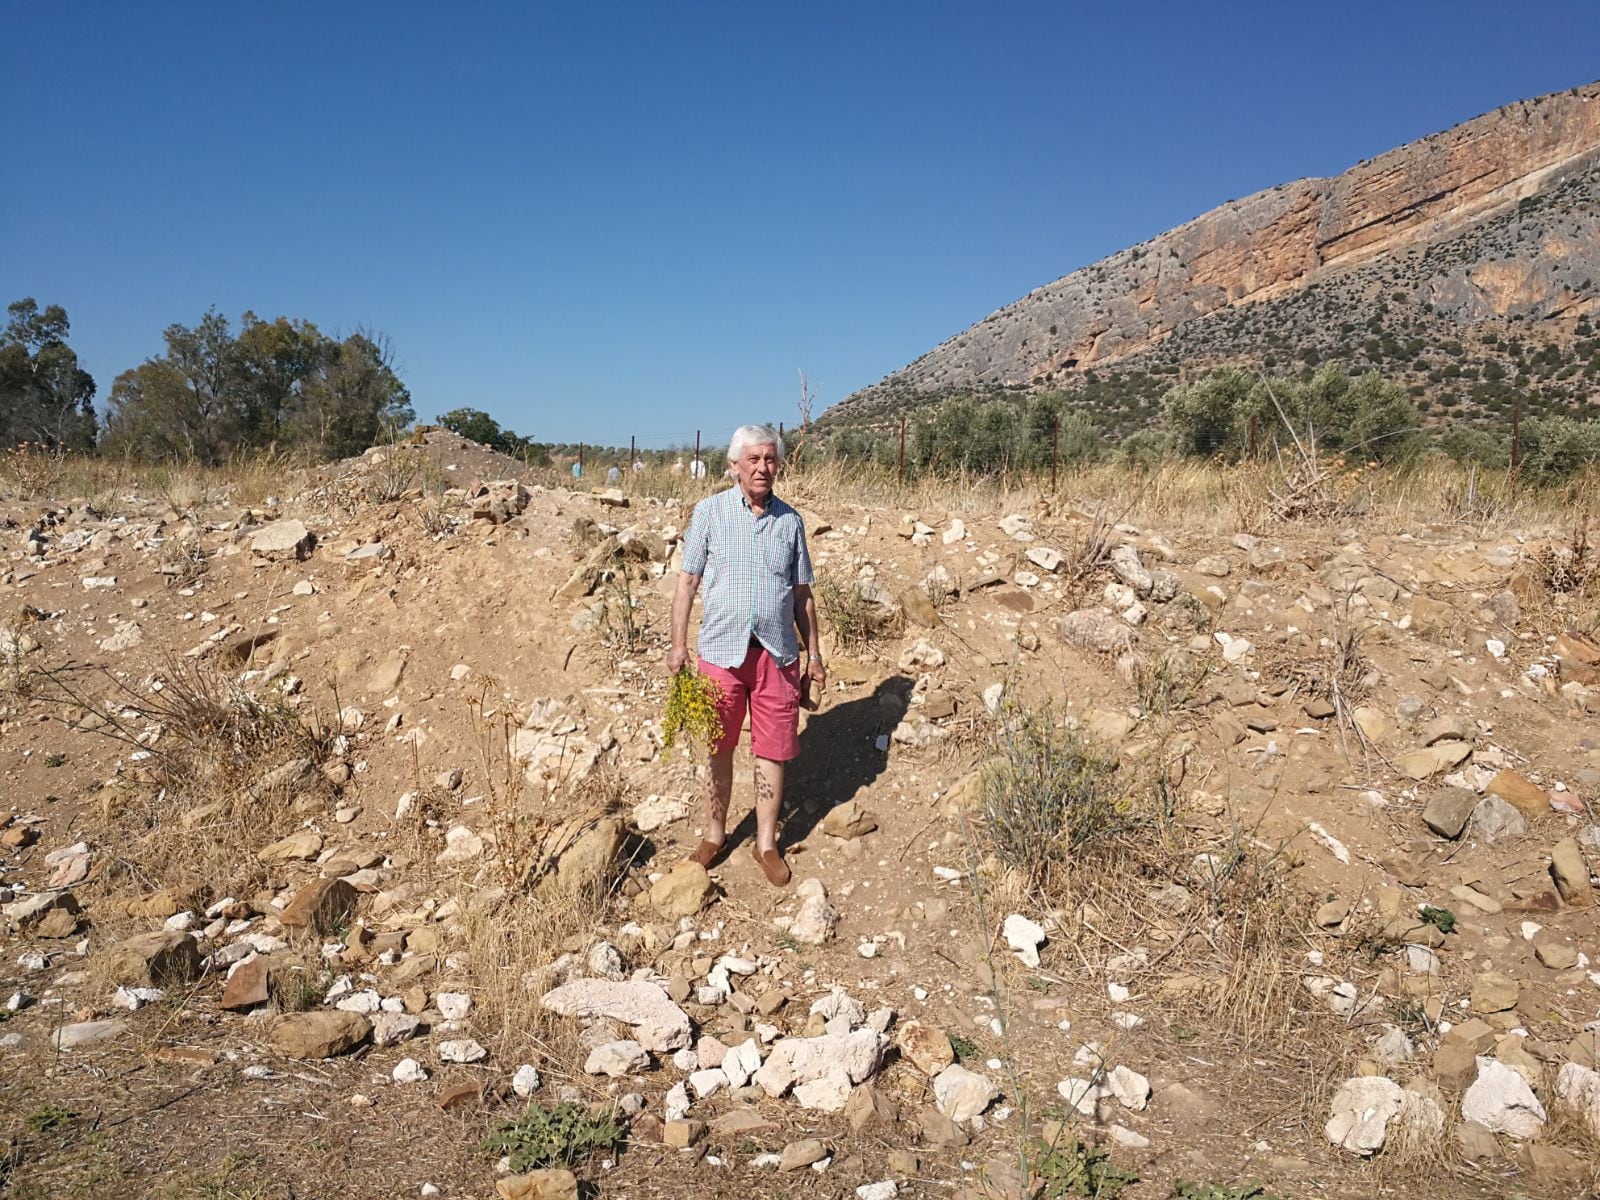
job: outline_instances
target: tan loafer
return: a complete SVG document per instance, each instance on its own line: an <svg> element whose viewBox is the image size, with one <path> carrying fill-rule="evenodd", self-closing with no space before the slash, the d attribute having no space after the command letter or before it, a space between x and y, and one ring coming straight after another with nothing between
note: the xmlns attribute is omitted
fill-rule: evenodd
<svg viewBox="0 0 1600 1200"><path fill-rule="evenodd" d="M761 851L752 844L752 855L771 885L782 888L790 882L791 872L786 862L776 850Z"/></svg>

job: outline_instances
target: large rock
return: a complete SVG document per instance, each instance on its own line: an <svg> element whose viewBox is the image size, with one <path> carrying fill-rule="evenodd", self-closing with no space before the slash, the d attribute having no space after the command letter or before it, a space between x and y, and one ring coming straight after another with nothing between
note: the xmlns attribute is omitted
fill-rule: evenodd
<svg viewBox="0 0 1600 1200"><path fill-rule="evenodd" d="M775 1098L781 1096L791 1087L832 1077L845 1077L851 1083L862 1083L876 1072L887 1043L886 1037L867 1027L844 1035L826 1035L809 1038L785 1038L777 1041L763 1066L753 1076L751 1081Z"/></svg>
<svg viewBox="0 0 1600 1200"><path fill-rule="evenodd" d="M999 1094L999 1089L988 1077L969 1070L959 1065L951 1065L941 1072L933 1081L936 1108L952 1120L961 1123L981 1114Z"/></svg>
<svg viewBox="0 0 1600 1200"><path fill-rule="evenodd" d="M309 555L315 544L315 537L301 520L280 520L261 528L252 535L250 545L252 553L270 558L286 558L303 559Z"/></svg>
<svg viewBox="0 0 1600 1200"><path fill-rule="evenodd" d="M161 930L134 936L125 940L112 950L105 965L106 978L111 982L124 985L158 987L191 981L200 974L201 960L195 940L189 934L172 930Z"/></svg>
<svg viewBox="0 0 1600 1200"><path fill-rule="evenodd" d="M649 895L652 908L661 916L672 919L694 916L703 908L712 891L712 882L706 869L698 863L686 860L678 863L652 885Z"/></svg>
<svg viewBox="0 0 1600 1200"><path fill-rule="evenodd" d="M539 1002L547 1009L566 1016L601 1017L622 1022L634 1028L637 1041L648 1051L666 1053L689 1046L691 1039L690 1018L658 986L646 981L616 981L581 978L562 985L544 994Z"/></svg>
<svg viewBox="0 0 1600 1200"><path fill-rule="evenodd" d="M1469 835L1489 845L1525 836L1530 830L1528 819L1510 803L1498 796L1486 796L1475 808L1469 822Z"/></svg>
<svg viewBox="0 0 1600 1200"><path fill-rule="evenodd" d="M1389 1125L1402 1108L1404 1094L1399 1084L1385 1076L1358 1076L1345 1081L1337 1091L1332 1102L1330 1118L1325 1127L1325 1134L1333 1145L1352 1154L1369 1157L1381 1150L1387 1138Z"/></svg>
<svg viewBox="0 0 1600 1200"><path fill-rule="evenodd" d="M1461 1115L1464 1120L1474 1121L1493 1132L1524 1140L1537 1137L1548 1118L1545 1110L1522 1075L1497 1059L1479 1056L1477 1061L1478 1074L1462 1099Z"/></svg>
<svg viewBox="0 0 1600 1200"><path fill-rule="evenodd" d="M315 880L297 892L281 915L281 923L287 928L307 928L320 935L330 934L347 922L354 911L358 895L351 883L339 878Z"/></svg>
<svg viewBox="0 0 1600 1200"><path fill-rule="evenodd" d="M1548 796L1538 785L1519 773L1511 770L1500 770L1491 780L1486 790L1487 795L1501 798L1508 802L1530 821L1539 819L1551 812Z"/></svg>
<svg viewBox="0 0 1600 1200"><path fill-rule="evenodd" d="M1552 848L1550 873L1563 900L1574 907L1586 907L1594 902L1594 893L1590 880L1590 873L1583 855L1575 839L1567 837Z"/></svg>
<svg viewBox="0 0 1600 1200"><path fill-rule="evenodd" d="M313 1059L333 1057L358 1045L369 1036L372 1026L364 1015L336 1010L318 1010L282 1015L272 1024L269 1034L269 1043L276 1052L287 1057Z"/></svg>

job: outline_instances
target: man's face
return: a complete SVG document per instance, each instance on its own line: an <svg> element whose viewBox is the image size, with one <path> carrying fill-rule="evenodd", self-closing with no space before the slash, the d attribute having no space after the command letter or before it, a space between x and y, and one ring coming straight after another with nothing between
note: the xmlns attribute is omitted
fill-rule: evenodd
<svg viewBox="0 0 1600 1200"><path fill-rule="evenodd" d="M740 456L733 464L737 480L747 498L757 502L764 501L770 494L779 469L776 446L772 444L747 445L741 448Z"/></svg>

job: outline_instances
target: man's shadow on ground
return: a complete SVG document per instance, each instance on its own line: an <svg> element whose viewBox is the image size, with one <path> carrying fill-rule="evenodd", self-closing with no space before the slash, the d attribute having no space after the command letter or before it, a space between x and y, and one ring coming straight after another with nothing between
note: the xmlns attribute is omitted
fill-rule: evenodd
<svg viewBox="0 0 1600 1200"><path fill-rule="evenodd" d="M780 850L804 841L830 810L856 796L885 770L889 752L877 748L878 737L890 734L906 713L915 681L899 674L881 681L871 693L810 715L800 736L800 754L786 769ZM731 832L727 843L730 848L755 837L754 810L747 812Z"/></svg>

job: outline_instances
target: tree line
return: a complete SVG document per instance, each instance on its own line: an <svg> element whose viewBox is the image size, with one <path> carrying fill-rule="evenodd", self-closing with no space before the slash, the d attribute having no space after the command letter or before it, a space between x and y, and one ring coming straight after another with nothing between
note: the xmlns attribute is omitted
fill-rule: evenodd
<svg viewBox="0 0 1600 1200"><path fill-rule="evenodd" d="M70 323L65 309L26 298L8 305L9 320L0 339L0 445L30 444L75 451L93 451L155 460L181 459L213 464L242 453L272 448L324 459L357 454L380 439L386 430L408 427L415 417L410 395L396 369L390 344L382 335L362 330L341 338L330 337L308 321L283 317L268 321L246 311L237 327L213 308L194 325L172 324L163 332L164 352L116 376L103 415L95 409L96 384L69 345Z"/></svg>

